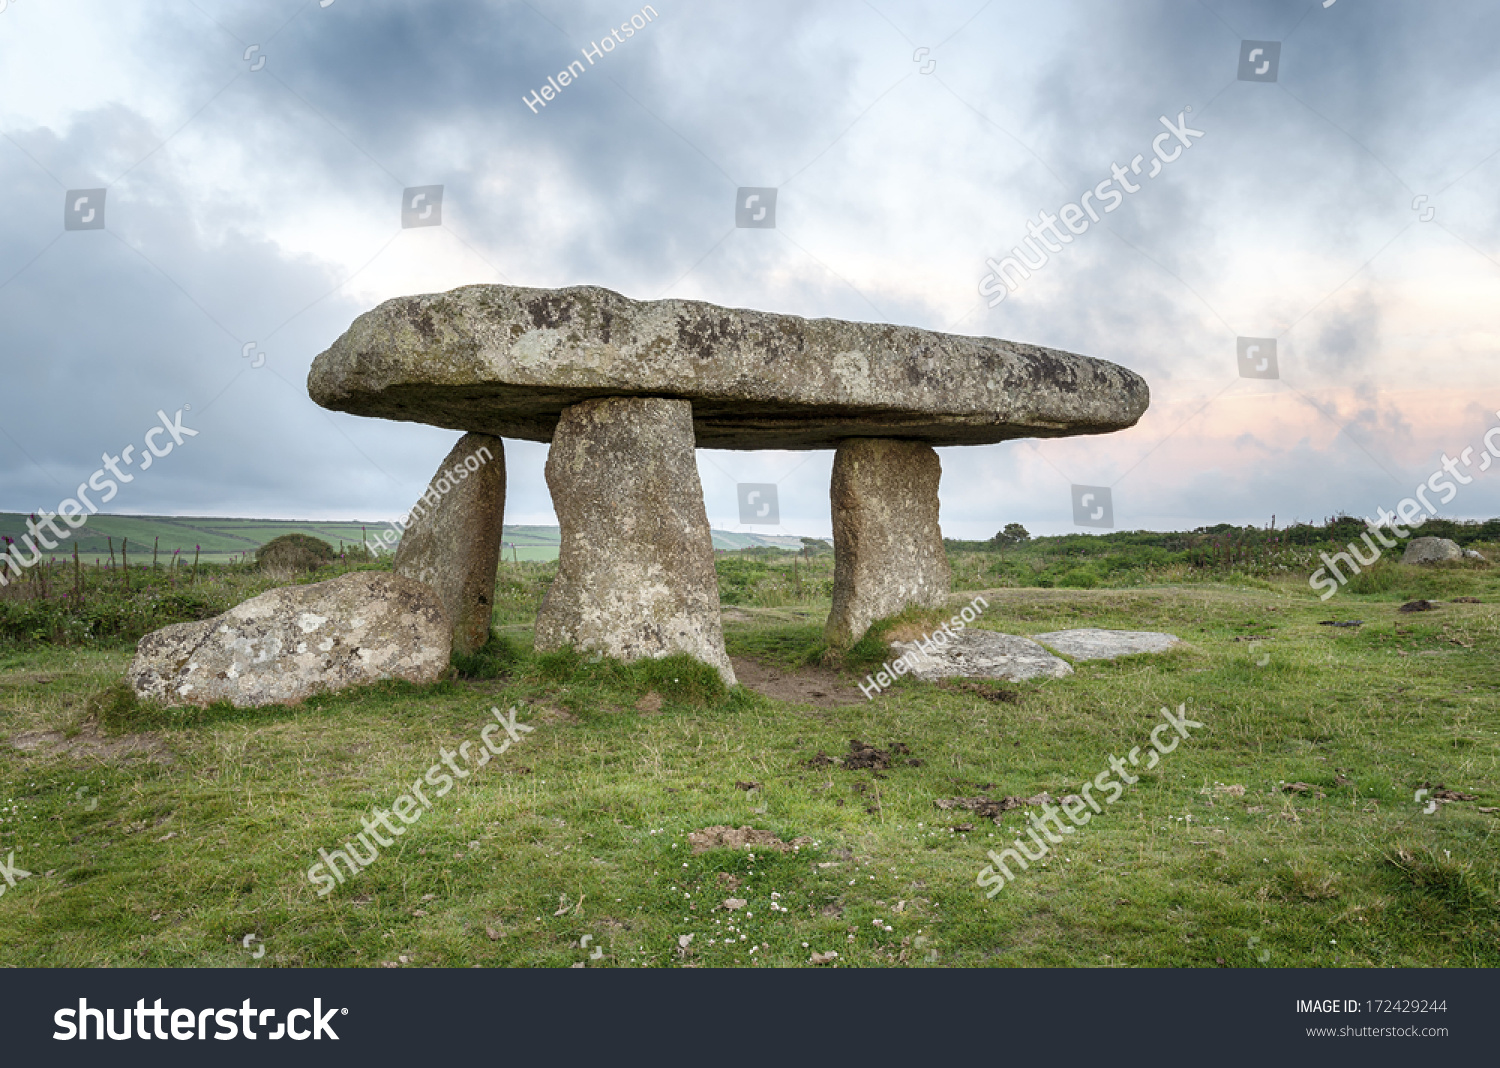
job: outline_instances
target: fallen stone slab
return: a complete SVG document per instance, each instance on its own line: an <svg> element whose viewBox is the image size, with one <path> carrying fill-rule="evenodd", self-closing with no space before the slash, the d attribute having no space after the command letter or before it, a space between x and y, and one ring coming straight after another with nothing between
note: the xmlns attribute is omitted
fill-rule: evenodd
<svg viewBox="0 0 1500 1068"><path fill-rule="evenodd" d="M936 445L988 444L1017 438L1106 433L1134 425L1149 404L1149 391L1143 378L1113 363L1049 348L990 338L946 334L912 327L805 318L681 300L634 301L601 287L581 286L553 290L477 284L442 293L395 298L360 316L309 369L308 388L314 402L333 410L536 441L550 441L563 410L581 401L599 397L650 396L689 399L698 448L821 449L852 437L894 437Z"/></svg>
<svg viewBox="0 0 1500 1068"><path fill-rule="evenodd" d="M1413 538L1407 545L1402 558L1404 564L1424 565L1452 560L1464 559L1464 551L1453 540L1431 536Z"/></svg>
<svg viewBox="0 0 1500 1068"><path fill-rule="evenodd" d="M927 653L915 642L891 642L891 648L910 668L909 675L925 681L947 678L997 678L1016 682L1039 677L1059 678L1073 674L1073 667L1032 640L985 630L966 629L957 633L956 639Z"/></svg>
<svg viewBox="0 0 1500 1068"><path fill-rule="evenodd" d="M1145 653L1161 653L1183 644L1175 635L1159 632L1110 630L1095 628L1082 628L1034 635L1034 640L1060 654L1076 660L1098 660Z"/></svg>
<svg viewBox="0 0 1500 1068"><path fill-rule="evenodd" d="M489 637L503 525L506 484L503 441L490 435L465 434L447 455L425 492L410 511L393 563L394 572L427 584L439 594L451 625L453 652L470 654L484 646Z"/></svg>
<svg viewBox="0 0 1500 1068"><path fill-rule="evenodd" d="M542 653L570 646L627 661L682 652L716 668L727 686L737 682L723 643L721 612L711 536L694 454L691 409L686 401L660 398L615 398L582 402L563 414L544 469L560 527L559 571L540 608L535 625L535 648Z"/></svg>
<svg viewBox="0 0 1500 1068"><path fill-rule="evenodd" d="M168 705L205 705L224 700L237 707L296 704L313 694L394 678L422 684L436 681L449 669L450 625L436 591L407 577L380 572L353 572L325 582L270 590L212 619L169 626L142 637L127 675L139 697Z"/></svg>

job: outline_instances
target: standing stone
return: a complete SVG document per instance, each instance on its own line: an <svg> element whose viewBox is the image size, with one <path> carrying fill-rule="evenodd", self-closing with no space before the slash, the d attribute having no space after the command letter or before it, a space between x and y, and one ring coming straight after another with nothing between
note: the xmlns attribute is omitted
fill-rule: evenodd
<svg viewBox="0 0 1500 1068"><path fill-rule="evenodd" d="M881 438L859 438L844 440L837 449L832 470L831 498L835 556L833 603L824 633L831 646L846 647L859 641L873 621L896 614L909 606L942 607L949 595L951 576L939 525L938 487L941 474L940 460L932 447L921 442Z"/></svg>
<svg viewBox="0 0 1500 1068"><path fill-rule="evenodd" d="M561 528L559 572L537 614L535 649L587 648L625 661L684 652L716 668L728 686L737 681L724 648L712 541L697 470L692 407L689 401L657 398L608 398L583 401L562 411L544 470Z"/></svg>
<svg viewBox="0 0 1500 1068"><path fill-rule="evenodd" d="M394 572L431 586L441 600L452 626L452 651L467 655L482 647L489 639L497 567L501 548L506 483L503 440L486 434L468 433L457 442L410 513L394 560Z"/></svg>

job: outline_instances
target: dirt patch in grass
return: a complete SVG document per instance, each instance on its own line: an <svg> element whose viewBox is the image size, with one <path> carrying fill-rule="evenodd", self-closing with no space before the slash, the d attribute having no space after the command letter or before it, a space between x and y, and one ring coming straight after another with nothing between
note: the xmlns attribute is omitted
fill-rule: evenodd
<svg viewBox="0 0 1500 1068"><path fill-rule="evenodd" d="M1048 793L1044 792L1028 798L1009 796L997 799L979 797L936 799L933 804L941 810L965 810L973 812L980 817L992 819L998 824L1003 813L1020 807L1045 805L1055 801ZM1064 801L1075 802L1082 800L1070 794Z"/></svg>
<svg viewBox="0 0 1500 1068"><path fill-rule="evenodd" d="M745 657L733 657L732 662L739 683L749 689L768 697L790 703L807 704L822 708L832 708L857 704L865 700L859 689L844 681L837 672L829 668L810 666L793 669L771 666Z"/></svg>
<svg viewBox="0 0 1500 1068"><path fill-rule="evenodd" d="M920 762L916 760L899 760L898 758L910 756L911 750L905 744L898 742L890 743L887 750L882 750L855 739L851 739L848 753L842 759L842 764L846 769L857 770L863 769L886 770L898 763L904 763L919 766Z"/></svg>
<svg viewBox="0 0 1500 1068"><path fill-rule="evenodd" d="M650 690L635 703L634 708L642 714L654 714L661 710L663 703L663 698L655 690Z"/></svg>
<svg viewBox="0 0 1500 1068"><path fill-rule="evenodd" d="M978 682L971 680L944 679L937 683L938 688L956 692L971 693L991 702L1018 703L1021 698L1020 692L992 682Z"/></svg>
<svg viewBox="0 0 1500 1068"><path fill-rule="evenodd" d="M52 757L65 757L79 762L124 763L141 760L156 764L168 765L175 762L169 750L156 736L146 733L106 736L99 732L97 723L91 720L86 722L79 733L70 737L59 731L24 731L11 736L7 742L18 751Z"/></svg>
<svg viewBox="0 0 1500 1068"><path fill-rule="evenodd" d="M576 724L580 722L579 718L572 713L555 705L545 704L532 706L532 722L548 724Z"/></svg>
<svg viewBox="0 0 1500 1068"><path fill-rule="evenodd" d="M738 829L720 825L716 825L688 833L688 838L694 855L715 848L735 848L769 850L786 853L796 847L811 845L813 840L808 837L797 837L790 843L784 842L771 832L745 826Z"/></svg>

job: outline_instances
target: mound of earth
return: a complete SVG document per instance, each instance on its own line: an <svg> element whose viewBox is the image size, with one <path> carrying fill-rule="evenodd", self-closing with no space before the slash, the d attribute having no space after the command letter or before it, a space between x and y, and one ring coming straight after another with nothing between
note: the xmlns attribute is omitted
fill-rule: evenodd
<svg viewBox="0 0 1500 1068"><path fill-rule="evenodd" d="M998 825L1002 813L1018 808L1029 806L1041 806L1052 803L1054 799L1045 791L1028 798L1023 798L1016 796L1007 796L997 799L982 797L960 797L934 800L935 806L943 810L957 809L970 811L981 817L993 819ZM1061 799L1065 802L1076 802L1081 800L1073 794Z"/></svg>
<svg viewBox="0 0 1500 1068"><path fill-rule="evenodd" d="M788 852L796 847L812 845L812 839L808 837L799 837L788 843L781 840L771 832L745 826L737 829L726 826L717 825L688 833L688 839L694 854L717 848L773 850L779 852Z"/></svg>

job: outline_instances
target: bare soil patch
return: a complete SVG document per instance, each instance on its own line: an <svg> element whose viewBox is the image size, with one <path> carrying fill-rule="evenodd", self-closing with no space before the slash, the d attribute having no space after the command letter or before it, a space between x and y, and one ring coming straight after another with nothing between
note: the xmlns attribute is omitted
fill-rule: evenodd
<svg viewBox="0 0 1500 1068"><path fill-rule="evenodd" d="M60 731L23 731L10 736L8 743L12 748L23 752L52 757L64 756L77 761L96 761L106 763L122 763L140 760L166 765L176 762L168 748L153 734L145 733L110 736L100 733L96 721L88 720L78 734L71 737Z"/></svg>
<svg viewBox="0 0 1500 1068"><path fill-rule="evenodd" d="M836 671L829 668L810 666L793 669L771 666L745 657L734 657L732 663L739 683L765 696L790 703L807 704L822 708L840 707L860 703L866 699L858 688L843 680Z"/></svg>
<svg viewBox="0 0 1500 1068"><path fill-rule="evenodd" d="M771 832L746 826L737 829L717 824L688 834L694 855L715 848L735 848L769 850L787 852L798 846L811 845L812 839L808 837L797 837L790 843L784 842Z"/></svg>
<svg viewBox="0 0 1500 1068"><path fill-rule="evenodd" d="M981 817L991 819L999 825L1001 815L1013 809L1030 806L1041 806L1051 803L1055 800L1045 791L1031 797L1006 796L998 799L983 797L960 797L934 800L936 807L943 810L952 810L956 809L970 811ZM1074 794L1062 799L1069 803L1080 801Z"/></svg>

